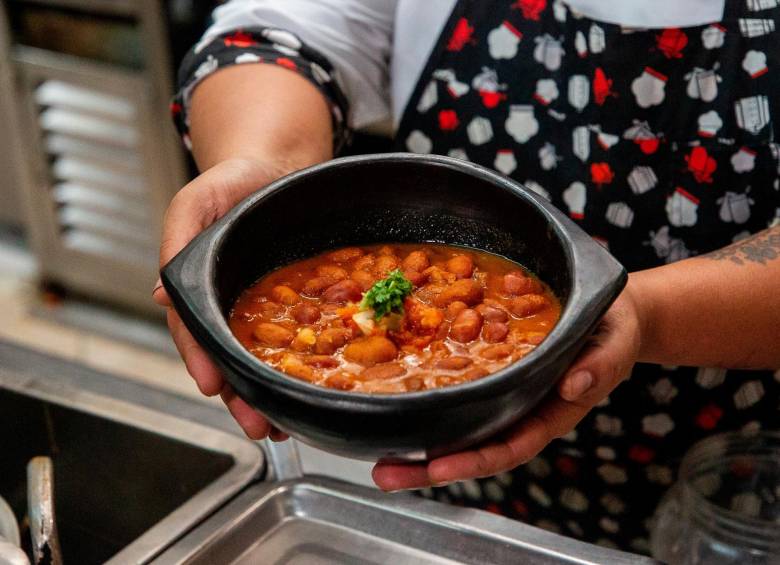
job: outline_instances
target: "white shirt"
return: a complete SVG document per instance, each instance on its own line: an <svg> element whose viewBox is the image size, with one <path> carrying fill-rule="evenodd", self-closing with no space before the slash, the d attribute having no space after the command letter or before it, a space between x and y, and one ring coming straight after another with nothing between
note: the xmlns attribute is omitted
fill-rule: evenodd
<svg viewBox="0 0 780 565"><path fill-rule="evenodd" d="M214 11L215 23L206 31L205 38L252 25L282 28L296 34L305 42L328 58L338 72L338 80L350 104L349 126L358 129L392 120L393 126L397 126L416 83L457 0L232 0ZM570 9L594 20L632 27L650 28L694 26L721 20L726 0L565 0Z"/></svg>

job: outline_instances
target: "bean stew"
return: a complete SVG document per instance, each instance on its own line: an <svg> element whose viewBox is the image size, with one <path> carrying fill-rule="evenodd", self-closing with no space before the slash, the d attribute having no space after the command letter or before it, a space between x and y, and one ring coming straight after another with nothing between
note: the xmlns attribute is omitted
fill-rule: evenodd
<svg viewBox="0 0 780 565"><path fill-rule="evenodd" d="M469 248L427 243L380 245L344 248L290 264L266 275L242 293L230 314L229 325L236 338L259 359L288 375L323 386L366 393L399 393L449 386L484 377L524 357L545 339L560 317L561 305L548 286L516 263L490 253Z"/></svg>

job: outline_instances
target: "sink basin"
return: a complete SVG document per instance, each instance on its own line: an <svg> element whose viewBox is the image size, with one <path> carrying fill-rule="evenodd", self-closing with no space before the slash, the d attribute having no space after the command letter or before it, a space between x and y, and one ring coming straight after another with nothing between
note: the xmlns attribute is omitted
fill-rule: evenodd
<svg viewBox="0 0 780 565"><path fill-rule="evenodd" d="M27 350L0 344L0 496L6 497L22 527L22 537L30 548L24 517L27 513L25 465L35 455L49 455L54 463L55 508L64 562L85 565L96 563L146 563L258 477L265 467L261 449L213 423L225 419L220 410L98 373Z"/></svg>
<svg viewBox="0 0 780 565"><path fill-rule="evenodd" d="M154 565L370 565L448 565L512 563L532 563L536 565L651 565L659 563L649 558L588 544L485 512L451 506L403 494L390 496L375 490L322 477L310 476L252 486L153 562Z"/></svg>

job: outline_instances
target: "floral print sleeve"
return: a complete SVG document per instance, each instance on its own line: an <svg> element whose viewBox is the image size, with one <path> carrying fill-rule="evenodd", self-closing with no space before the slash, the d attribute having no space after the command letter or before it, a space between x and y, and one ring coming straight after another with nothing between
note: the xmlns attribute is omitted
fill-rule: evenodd
<svg viewBox="0 0 780 565"><path fill-rule="evenodd" d="M266 63L284 67L300 74L314 84L325 97L331 112L333 127L333 144L334 154L338 154L349 138L350 133L347 126L348 102L336 80L334 68L324 56L306 45L293 33L279 29L267 27L253 27L204 38L190 50L182 62L178 76L178 90L171 104L171 115L187 149L192 149L189 134L189 108L190 98L195 88L203 79L222 68L238 64L255 63Z"/></svg>

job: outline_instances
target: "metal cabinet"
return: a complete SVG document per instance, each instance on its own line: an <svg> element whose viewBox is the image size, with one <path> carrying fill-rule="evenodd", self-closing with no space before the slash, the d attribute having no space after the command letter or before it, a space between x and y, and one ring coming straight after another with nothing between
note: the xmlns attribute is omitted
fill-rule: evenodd
<svg viewBox="0 0 780 565"><path fill-rule="evenodd" d="M167 113L172 73L162 7L157 0L18 0L4 2L3 43L10 53L7 76L0 76L5 90L0 96L10 96L16 109L9 128L18 141L15 149L19 161L26 223L33 249L39 261L42 276L72 291L147 312L155 311L149 295L157 272L157 249L163 214L169 200L185 180L184 158Z"/></svg>

